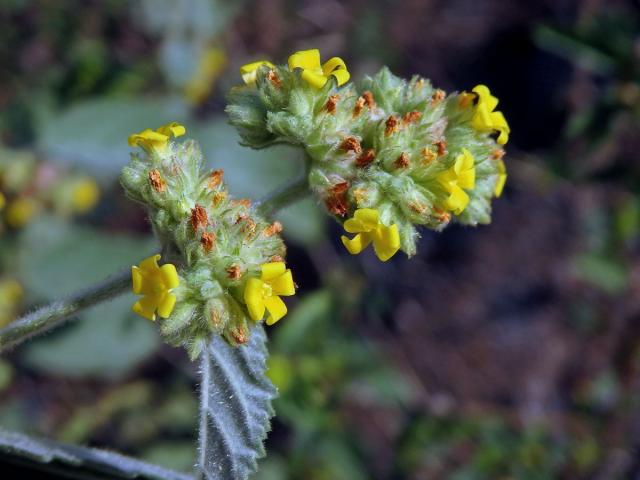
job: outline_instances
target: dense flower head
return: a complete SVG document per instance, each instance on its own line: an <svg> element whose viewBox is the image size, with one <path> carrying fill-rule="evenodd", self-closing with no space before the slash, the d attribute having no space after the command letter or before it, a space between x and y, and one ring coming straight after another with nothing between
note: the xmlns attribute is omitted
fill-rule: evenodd
<svg viewBox="0 0 640 480"><path fill-rule="evenodd" d="M304 66L292 69L290 63L256 69L255 86L240 86L231 91L227 111L231 122L238 130L244 144L260 149L271 144L288 143L302 148L310 160L309 185L330 214L343 223L354 216L357 210L376 210L386 226L396 225L401 249L409 255L416 253L417 225L440 231L452 221L472 226L490 221L492 199L501 193L506 179L506 170L502 158L510 130L503 114L496 111L497 99L482 84L467 92L449 94L432 86L428 80L416 75L408 81L395 76L386 67L373 77L366 77L357 87L352 83L326 82L318 87L311 87L303 76ZM368 237L359 236L344 244L351 252L360 249L359 242Z"/></svg>
<svg viewBox="0 0 640 480"><path fill-rule="evenodd" d="M151 317L153 311L162 318L161 331L170 343L185 345L193 358L198 355L203 343L213 335L222 335L230 344L239 345L247 342L253 325L263 319L256 317L257 308L256 295L245 296L257 279L271 288L272 295L263 297L265 307L272 315L266 319L268 323L284 314L279 296L293 293L291 289L282 292L272 278L264 279L264 265L283 264L286 251L280 235L282 227L278 222L270 223L261 215L249 199L234 199L226 189L223 170L204 170L202 154L197 144L191 140L180 142L169 140L161 154L144 148L133 153L130 164L123 169L121 181L128 196L146 206L154 230L162 245L163 270L169 264L175 265L180 284L156 282L154 286L165 296L152 298L136 307L143 316ZM150 269L156 272L151 278L160 279L158 272L152 264ZM138 290L144 295L143 286Z"/></svg>

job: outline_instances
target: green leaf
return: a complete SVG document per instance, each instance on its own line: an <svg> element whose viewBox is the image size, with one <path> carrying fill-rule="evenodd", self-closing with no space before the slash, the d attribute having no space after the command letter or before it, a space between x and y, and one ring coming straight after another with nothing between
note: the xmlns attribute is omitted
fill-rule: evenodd
<svg viewBox="0 0 640 480"><path fill-rule="evenodd" d="M27 469L40 470L44 469L58 473L62 478L89 478L102 480L133 479L164 480L193 480L192 476L176 472L115 453L102 450L57 443L49 440L37 439L18 433L0 429L0 458L3 464L7 462L25 464Z"/></svg>
<svg viewBox="0 0 640 480"><path fill-rule="evenodd" d="M270 418L275 414L271 403L277 392L265 375L267 354L266 343L266 335L261 325L252 328L250 340L245 346L232 347L219 336L214 338L201 355L201 374L200 437L199 466L206 480L244 480L257 470L257 460L265 455L263 442L270 427Z"/></svg>

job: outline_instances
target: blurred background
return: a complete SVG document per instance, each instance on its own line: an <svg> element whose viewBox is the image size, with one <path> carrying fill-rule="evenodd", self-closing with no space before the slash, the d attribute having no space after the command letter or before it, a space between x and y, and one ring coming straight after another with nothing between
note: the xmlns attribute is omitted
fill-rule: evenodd
<svg viewBox="0 0 640 480"><path fill-rule="evenodd" d="M400 255L383 265L370 253L351 258L339 243L339 229L309 200L282 212L290 263L300 287L289 316L270 330L270 376L281 392L258 480L477 479L640 479L640 2L616 0L407 0L403 1L201 0L78 1L67 0L1 0L0 5L0 188L3 204L0 239L0 325L36 305L94 282L149 255L156 247L142 209L124 198L116 176L128 159L128 134L178 120L200 141L211 166L224 169L233 194L257 198L298 173L299 152L283 148L257 152L241 148L223 113L227 89L240 82L238 66L263 57L282 63L294 50L319 47L324 57L343 56L355 81L387 64L398 75L421 74L448 92L486 83L496 95L512 129L506 160L509 176L505 195L495 202L493 224L472 229L453 226L440 234L423 230L418 255L409 261ZM189 470L195 460L197 372L183 351L163 345L154 325L130 314L130 295L89 311L76 322L0 358L0 426L69 442L111 448L177 469Z"/></svg>

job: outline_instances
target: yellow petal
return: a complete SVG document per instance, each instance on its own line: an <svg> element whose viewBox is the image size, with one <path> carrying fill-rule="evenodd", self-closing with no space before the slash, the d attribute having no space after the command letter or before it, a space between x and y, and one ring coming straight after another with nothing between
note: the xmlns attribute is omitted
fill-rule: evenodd
<svg viewBox="0 0 640 480"><path fill-rule="evenodd" d="M269 316L266 321L267 325L272 325L280 319L285 316L287 312L287 308L284 302L280 297L276 296L272 296L265 299L265 305L268 312L269 312Z"/></svg>
<svg viewBox="0 0 640 480"><path fill-rule="evenodd" d="M161 254L156 254L147 258L140 262L139 267L143 272L154 274L158 272L159 268L157 261L161 258Z"/></svg>
<svg viewBox="0 0 640 480"><path fill-rule="evenodd" d="M400 237L398 228L395 224L388 227L383 225L381 225L377 228L373 238L374 250L378 258L383 262L389 260L400 248Z"/></svg>
<svg viewBox="0 0 640 480"><path fill-rule="evenodd" d="M502 112L492 112L492 124L494 129L500 132L500 133L496 141L498 144L503 145L507 143L510 131L510 128Z"/></svg>
<svg viewBox="0 0 640 480"><path fill-rule="evenodd" d="M321 88L327 83L328 78L320 73L316 73L311 70L303 70L301 75L302 79L311 85L316 88Z"/></svg>
<svg viewBox="0 0 640 480"><path fill-rule="evenodd" d="M349 81L350 77L350 73L346 70L340 69L342 70L337 70L331 73L331 75L335 77L337 82L338 87L339 86L343 85Z"/></svg>
<svg viewBox="0 0 640 480"><path fill-rule="evenodd" d="M465 209L469 202L469 196L461 187L454 185L449 196L445 202L445 208L453 212L454 214L459 215Z"/></svg>
<svg viewBox="0 0 640 480"><path fill-rule="evenodd" d="M368 233L358 233L354 238L350 239L345 236L341 236L341 241L348 251L352 255L358 254L364 250L372 241L372 236Z"/></svg>
<svg viewBox="0 0 640 480"><path fill-rule="evenodd" d="M163 265L160 269L160 273L164 286L168 289L172 289L178 287L180 283L180 280L176 268L173 264L168 263Z"/></svg>
<svg viewBox="0 0 640 480"><path fill-rule="evenodd" d="M322 65L322 71L325 76L328 76L335 71L341 69L346 70L346 64L341 58L337 57L333 57L327 61Z"/></svg>
<svg viewBox="0 0 640 480"><path fill-rule="evenodd" d="M498 100L495 96L491 95L489 88L486 86L481 84L473 88L472 91L478 95L478 105L484 105L489 111L493 111L498 105Z"/></svg>
<svg viewBox="0 0 640 480"><path fill-rule="evenodd" d="M143 317L153 321L156 319L155 311L158 305L159 297L152 295L145 295L133 304L132 310Z"/></svg>
<svg viewBox="0 0 640 480"><path fill-rule="evenodd" d="M134 294L142 294L142 288L144 279L141 270L136 266L132 266L131 275L132 273L132 290Z"/></svg>
<svg viewBox="0 0 640 480"><path fill-rule="evenodd" d="M297 68L307 69L312 70L321 70L320 58L320 54L318 49L311 49L309 50L299 51L291 55L288 59L288 65L290 70Z"/></svg>
<svg viewBox="0 0 640 480"><path fill-rule="evenodd" d="M265 312L265 305L263 297L263 286L264 284L261 280L254 277L249 279L245 287L244 296L244 300L247 306L250 317L255 321L262 319Z"/></svg>
<svg viewBox="0 0 640 480"><path fill-rule="evenodd" d="M176 122L172 122L160 127L155 131L168 137L172 137L176 138L181 136L185 134L186 130L184 126Z"/></svg>
<svg viewBox="0 0 640 480"><path fill-rule="evenodd" d="M272 262L268 263L262 264L261 269L262 273L261 278L264 282L274 279L279 276L285 273L286 268L284 262Z"/></svg>
<svg viewBox="0 0 640 480"><path fill-rule="evenodd" d="M166 147L169 137L160 133L149 129L147 129L139 133L129 136L128 142L131 147L139 146L148 151L152 149L162 149Z"/></svg>
<svg viewBox="0 0 640 480"><path fill-rule="evenodd" d="M496 183L494 187L494 193L495 197L500 197L507 179L506 168L504 162L501 160L499 160L498 167L498 175Z"/></svg>
<svg viewBox="0 0 640 480"><path fill-rule="evenodd" d="M270 61L262 60L243 65L240 69L241 75L245 84L250 85L254 84L256 81L257 71L260 66L265 65L271 68L276 68Z"/></svg>
<svg viewBox="0 0 640 480"><path fill-rule="evenodd" d="M292 278L292 274L291 270L287 269L283 274L275 278L269 282L272 289L273 295L277 295L288 296L295 295L295 285Z"/></svg>
<svg viewBox="0 0 640 480"><path fill-rule="evenodd" d="M344 229L349 233L369 232L378 226L379 219L379 212L375 209L362 208L355 211L354 217L345 221L343 225Z"/></svg>
<svg viewBox="0 0 640 480"><path fill-rule="evenodd" d="M171 314L174 308L177 299L175 295L171 293L166 293L163 297L159 303L157 309L159 316L163 318L168 318Z"/></svg>

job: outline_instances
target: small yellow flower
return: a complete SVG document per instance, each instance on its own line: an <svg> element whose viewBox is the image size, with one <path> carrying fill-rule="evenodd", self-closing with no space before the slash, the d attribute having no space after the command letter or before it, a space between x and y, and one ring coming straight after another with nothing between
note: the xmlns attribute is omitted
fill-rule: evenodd
<svg viewBox="0 0 640 480"><path fill-rule="evenodd" d="M1 191L0 194L0 210L2 210L6 204L6 199L3 193Z"/></svg>
<svg viewBox="0 0 640 480"><path fill-rule="evenodd" d="M135 147L139 146L149 153L153 151L161 152L165 150L170 139L179 137L185 134L186 130L184 126L176 122L172 122L161 127L155 130L147 129L135 134L130 135L128 138L128 143L130 147Z"/></svg>
<svg viewBox="0 0 640 480"><path fill-rule="evenodd" d="M498 104L498 99L490 94L490 90L484 85L478 85L471 90L477 95L478 100L471 122L472 127L479 131L487 131L489 132L498 131L499 135L497 139L497 143L503 145L507 143L510 131L510 128L502 112L494 111Z"/></svg>
<svg viewBox="0 0 640 480"><path fill-rule="evenodd" d="M241 74L244 82L248 85L254 85L256 82L257 71L260 66L265 65L271 68L275 68L275 66L270 62L266 60L258 61L243 65L240 69Z"/></svg>
<svg viewBox="0 0 640 480"><path fill-rule="evenodd" d="M252 277L247 282L244 293L244 299L248 309L249 315L254 321L261 320L265 314L265 309L269 314L266 321L267 325L272 325L287 314L287 308L280 296L291 296L295 294L295 287L290 269L286 269L284 262L272 262L261 265L261 278Z"/></svg>
<svg viewBox="0 0 640 480"><path fill-rule="evenodd" d="M175 267L173 264L165 264L159 267L157 263L162 255L156 254L144 260L137 266L132 266L132 281L134 294L142 295L142 298L135 302L132 308L133 311L141 316L150 320L155 321L156 317L156 309L161 318L168 318L172 312L176 302L176 296L170 291L179 286L180 280Z"/></svg>
<svg viewBox="0 0 640 480"><path fill-rule="evenodd" d="M507 177L506 168L503 160L498 160L498 178L494 188L494 197L500 197L502 193Z"/></svg>
<svg viewBox="0 0 640 480"><path fill-rule="evenodd" d="M354 217L345 221L343 227L349 233L356 233L357 235L351 239L345 236L341 237L342 242L351 254L357 254L363 251L369 244L373 242L374 250L378 258L382 261L387 261L400 249L400 237L397 225L386 226L379 221L379 214L377 210L373 209L363 208L355 211Z"/></svg>
<svg viewBox="0 0 640 480"><path fill-rule="evenodd" d="M24 291L20 283L13 279L4 279L0 281L0 327L3 327L12 321L16 312L16 308L22 299Z"/></svg>
<svg viewBox="0 0 640 480"><path fill-rule="evenodd" d="M38 210L38 203L35 199L28 197L21 197L12 201L7 207L5 217L7 224L14 228L20 228L25 226L34 216Z"/></svg>
<svg viewBox="0 0 640 480"><path fill-rule="evenodd" d="M345 63L340 57L333 57L323 64L320 63L320 53L318 49L313 49L297 52L291 55L288 60L288 64L290 71L298 68L302 69L302 78L314 87L318 89L323 87L326 83L330 76L334 76L339 87L344 84L351 78Z"/></svg>
<svg viewBox="0 0 640 480"><path fill-rule="evenodd" d="M96 204L100 195L99 189L95 181L90 178L82 178L73 186L72 197L72 205L75 212L80 213L84 213L90 211Z"/></svg>
<svg viewBox="0 0 640 480"><path fill-rule="evenodd" d="M458 216L465 209L469 202L469 197L465 190L469 190L475 188L475 172L474 157L467 149L463 148L462 154L458 155L453 166L438 175L437 179L444 188L449 194L448 198L445 200L444 207Z"/></svg>

